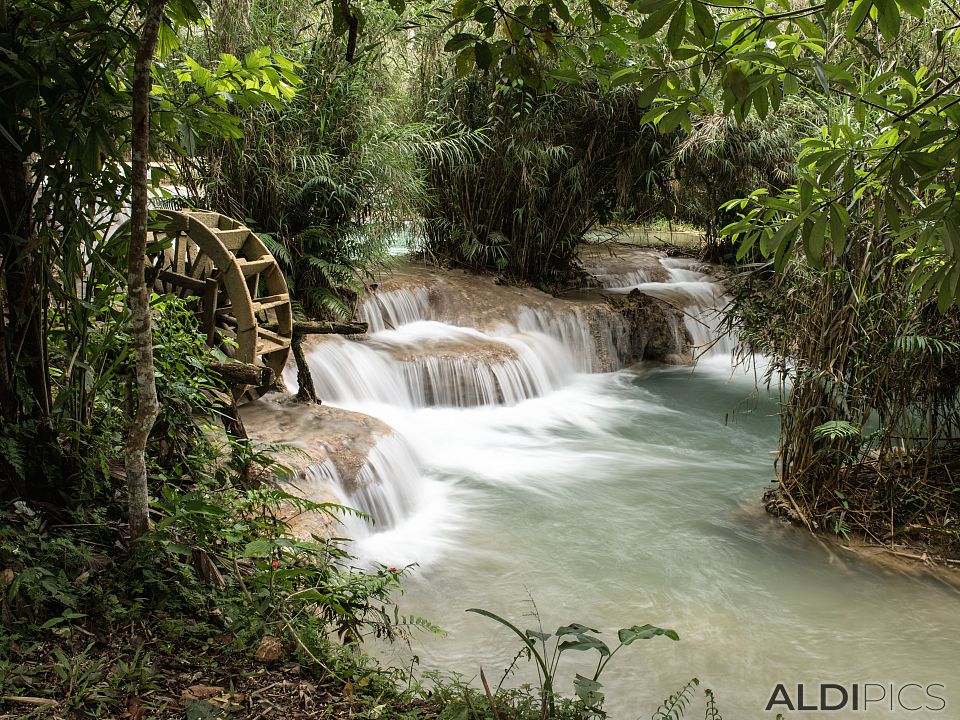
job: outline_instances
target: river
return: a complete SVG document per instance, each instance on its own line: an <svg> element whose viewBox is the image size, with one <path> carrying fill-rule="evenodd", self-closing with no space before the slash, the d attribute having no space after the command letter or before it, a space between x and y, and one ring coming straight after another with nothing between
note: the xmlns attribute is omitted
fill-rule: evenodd
<svg viewBox="0 0 960 720"><path fill-rule="evenodd" d="M818 683L887 685L919 684L947 701L946 711L909 711L883 700L852 716L869 718L960 717L960 638L954 630L960 599L956 590L933 576L904 572L833 547L764 513L759 498L773 481L777 432L776 401L755 388L752 374L730 368L729 345L721 345L694 367L646 364L593 374L576 343L560 331L515 321L498 329L454 327L431 315L425 293L406 292L379 306L388 322L364 344L333 337L313 350L310 362L326 403L374 415L397 430L373 460L380 484L351 500L382 520L376 527L347 522L359 558L394 566L417 564L404 582L401 610L428 618L448 631L445 637L416 634L413 649L423 668L455 669L474 681L480 668L497 680L518 649L516 638L493 621L464 611L478 606L506 616L524 628L553 628L576 621L594 627L611 643L618 628L647 623L677 630L679 643L662 637L625 647L606 670L607 710L616 718L649 718L661 700L695 676L714 692L726 718L775 718L765 708L777 683L816 690ZM706 277L667 259L668 283L632 282L657 297L684 297L694 315L723 294ZM562 664L558 689L571 693L573 673L587 669L573 658ZM905 705L941 705L914 687L900 695ZM715 321L687 323L696 342L715 334ZM411 650L398 646L381 652L399 666L409 665ZM848 717L847 712L805 712L788 717ZM483 362L466 361L455 352L472 346ZM529 680L533 669L526 667L508 683ZM688 716L703 715L701 698Z"/></svg>

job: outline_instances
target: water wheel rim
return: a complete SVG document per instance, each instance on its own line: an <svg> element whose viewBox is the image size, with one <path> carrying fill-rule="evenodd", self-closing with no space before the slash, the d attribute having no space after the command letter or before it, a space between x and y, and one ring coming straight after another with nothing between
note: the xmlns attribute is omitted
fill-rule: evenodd
<svg viewBox="0 0 960 720"><path fill-rule="evenodd" d="M155 284L160 287L179 285L181 297L199 295L202 299L202 323L209 345L223 347L228 355L241 362L270 367L279 379L286 364L292 339L293 316L286 281L275 258L259 237L243 224L219 213L201 210L158 210L153 213L150 230L155 240L170 241L162 252L154 255ZM231 389L234 400L239 404L257 399L273 387L236 386ZM210 260L208 267L201 267L200 256ZM232 342L225 343L223 338L230 338Z"/></svg>

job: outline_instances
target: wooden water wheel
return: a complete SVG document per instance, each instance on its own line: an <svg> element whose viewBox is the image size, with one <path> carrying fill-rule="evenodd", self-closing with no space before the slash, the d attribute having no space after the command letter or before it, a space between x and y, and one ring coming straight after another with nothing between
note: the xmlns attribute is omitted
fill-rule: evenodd
<svg viewBox="0 0 960 720"><path fill-rule="evenodd" d="M241 362L270 367L279 378L290 353L293 324L292 312L287 285L276 260L256 234L242 224L216 212L189 210L158 210L153 213L148 246L159 244L164 248L148 259L147 278L157 292L201 297L199 311L202 331L206 333L208 345ZM256 399L271 388L246 385L233 388L234 397L238 403Z"/></svg>

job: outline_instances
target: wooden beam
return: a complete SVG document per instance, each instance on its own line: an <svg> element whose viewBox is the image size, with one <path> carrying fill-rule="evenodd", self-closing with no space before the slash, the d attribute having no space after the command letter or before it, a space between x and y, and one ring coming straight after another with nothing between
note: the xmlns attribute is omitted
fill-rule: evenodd
<svg viewBox="0 0 960 720"><path fill-rule="evenodd" d="M275 382L276 377L272 368L264 366L233 361L219 362L211 364L210 368L212 372L220 377L228 384L232 386L246 386L261 387L271 385Z"/></svg>
<svg viewBox="0 0 960 720"><path fill-rule="evenodd" d="M216 319L217 302L219 289L219 281L215 278L206 278L202 299L202 315L201 328L207 335L207 345L212 347L215 343L217 338Z"/></svg>
<svg viewBox="0 0 960 720"><path fill-rule="evenodd" d="M348 323L333 321L293 321L293 335L330 334L351 335L367 333L368 329L368 323L352 322ZM278 323L262 323L258 326L276 332L279 328Z"/></svg>
<svg viewBox="0 0 960 720"><path fill-rule="evenodd" d="M158 276L160 280L201 293L205 287L205 281L190 277L186 275L168 270L161 270Z"/></svg>

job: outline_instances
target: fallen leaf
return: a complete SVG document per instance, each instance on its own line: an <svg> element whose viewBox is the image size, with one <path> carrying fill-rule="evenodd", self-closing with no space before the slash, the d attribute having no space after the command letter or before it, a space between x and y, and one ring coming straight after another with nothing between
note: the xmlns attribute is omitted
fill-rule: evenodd
<svg viewBox="0 0 960 720"><path fill-rule="evenodd" d="M224 694L225 688L221 686L193 685L184 690L181 695L181 703L185 705L188 702L201 700L218 696Z"/></svg>
<svg viewBox="0 0 960 720"><path fill-rule="evenodd" d="M44 698L17 696L2 696L0 699L5 701L31 705L40 706L54 706L59 703L55 700Z"/></svg>
<svg viewBox="0 0 960 720"><path fill-rule="evenodd" d="M279 639L273 636L267 635L262 639L258 648L255 654L255 658L258 662L265 663L275 662L279 660L281 652L281 645Z"/></svg>

